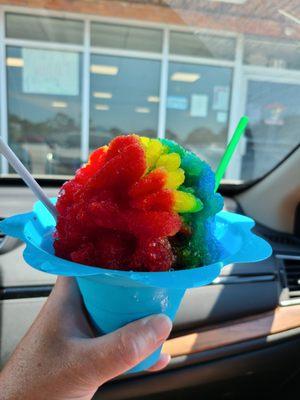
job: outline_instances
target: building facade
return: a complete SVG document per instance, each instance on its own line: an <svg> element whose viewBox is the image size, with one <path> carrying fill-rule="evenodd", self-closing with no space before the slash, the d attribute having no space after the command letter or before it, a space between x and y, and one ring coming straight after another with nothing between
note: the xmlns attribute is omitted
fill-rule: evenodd
<svg viewBox="0 0 300 400"><path fill-rule="evenodd" d="M86 161L91 150L104 144L118 134L133 132L150 137L166 137L175 140L199 154L215 168L241 115L246 113L251 121L245 137L227 173L227 179L246 180L258 178L270 170L299 142L300 102L300 48L299 44L300 32L295 13L296 2L288 2L292 12L280 8L285 1L277 0L264 7L260 1L232 0L198 2L194 0L182 1L148 1L84 0L80 1L60 0L47 1L37 0L7 2L0 0L0 101L1 135L11 146L28 168L36 175L70 175L81 163ZM5 175L11 172L6 160L2 157L0 173Z"/></svg>

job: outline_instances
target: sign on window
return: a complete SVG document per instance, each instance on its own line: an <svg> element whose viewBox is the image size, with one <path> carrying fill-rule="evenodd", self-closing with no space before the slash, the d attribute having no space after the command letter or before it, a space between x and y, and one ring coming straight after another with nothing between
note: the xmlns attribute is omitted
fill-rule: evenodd
<svg viewBox="0 0 300 400"><path fill-rule="evenodd" d="M213 110L220 111L227 111L229 107L230 89L228 86L215 86L213 90Z"/></svg>
<svg viewBox="0 0 300 400"><path fill-rule="evenodd" d="M23 71L23 92L33 94L63 95L66 96L77 96L79 92L79 56L77 53L58 51L36 49L24 48L22 52L24 64Z"/></svg>
<svg viewBox="0 0 300 400"><path fill-rule="evenodd" d="M193 117L207 117L208 111L208 96L206 95L201 95L193 94L191 97L191 104L190 115Z"/></svg>

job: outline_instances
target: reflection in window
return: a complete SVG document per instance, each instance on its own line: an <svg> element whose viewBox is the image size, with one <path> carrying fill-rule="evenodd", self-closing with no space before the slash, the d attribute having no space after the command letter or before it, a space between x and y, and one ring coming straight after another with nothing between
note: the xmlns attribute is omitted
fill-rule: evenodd
<svg viewBox="0 0 300 400"><path fill-rule="evenodd" d="M247 138L246 150L242 161L242 174L241 178L244 180L254 179L261 176L269 171L279 163L299 142L300 111L299 109L300 97L299 84L292 84L249 80L248 85L246 112L250 119L249 127L246 132L246 140Z"/></svg>
<svg viewBox="0 0 300 400"><path fill-rule="evenodd" d="M34 40L52 42L75 44L83 44L83 22L81 21L59 18L44 17L31 15L25 15L12 13L6 14L6 35L10 38Z"/></svg>
<svg viewBox="0 0 300 400"><path fill-rule="evenodd" d="M73 174L80 164L81 89L79 75L81 68L81 56L76 53L13 47L7 47L8 111L8 135L9 143L25 165L35 174Z"/></svg>
<svg viewBox="0 0 300 400"><path fill-rule="evenodd" d="M80 155L86 150L80 134L88 134L85 128L81 133L81 113L84 113L84 128L88 125L90 150L105 144L115 135L132 132L153 137L157 136L160 88L168 87L166 103L166 126L161 126L168 137L193 150L216 167L228 140L228 120L230 112L236 119L242 114L249 114L250 122L244 144L236 154L236 164L231 170L233 178L252 179L264 174L286 155L291 148L299 144L298 125L298 69L300 72L300 47L295 26L287 12L275 8L278 15L278 30L273 30L265 21L274 14L271 6L258 18L262 10L251 11L244 0L238 5L227 5L223 2L214 2L202 6L195 1L195 24L192 32L188 27L176 26L166 17L165 25L156 28L144 21L136 22L124 19L122 23L92 20L86 25L91 31L84 30L85 15L77 17L36 15L5 11L6 26L5 39L9 45L6 56L8 100L8 116L2 114L0 118L8 118L8 138L10 144L26 166L36 174L72 174L80 164ZM87 77L82 75L82 55L76 51L54 51L56 44L82 45L88 58L91 54L90 77L90 110L85 100L85 107L81 111L81 86L87 83ZM235 85L235 93L231 93L233 69L238 81L245 83L245 90L241 90L241 85ZM164 33L169 32L169 54L162 54ZM166 58L169 62L169 76L165 77L160 60ZM253 27L253 34L244 34L246 21ZM12 47L18 40L31 41L22 48L23 43ZM229 110L231 95L235 96L232 102L238 109ZM196 18L200 8L207 20ZM234 62L243 53L243 65ZM149 54L143 56L141 52L156 53L153 57ZM237 37L241 46L237 53ZM164 123L163 109L160 123ZM227 15L231 19L219 19ZM4 128L0 134L7 135Z"/></svg>
<svg viewBox="0 0 300 400"><path fill-rule="evenodd" d="M167 129L166 134L168 138L173 139L195 152L202 158L211 164L215 169L226 145L231 81L232 72L230 68L197 65L178 63L170 63L167 106Z"/></svg>
<svg viewBox="0 0 300 400"><path fill-rule="evenodd" d="M270 38L254 38L248 37L245 42L244 60L245 64L282 69L300 69L300 46L299 41L292 40L288 41L289 40L284 41Z"/></svg>
<svg viewBox="0 0 300 400"><path fill-rule="evenodd" d="M170 39L170 53L173 54L217 59L234 60L235 56L235 38L216 36L208 35L200 33L171 32Z"/></svg>
<svg viewBox="0 0 300 400"><path fill-rule="evenodd" d="M0 178L2 173L3 173L3 167L2 169L3 164L4 156L3 157L0 153ZM3 118L1 107L0 108L0 127L2 127L2 118ZM0 139L1 137L1 133L2 129L0 129ZM0 85L0 90L2 89Z"/></svg>
<svg viewBox="0 0 300 400"><path fill-rule="evenodd" d="M146 29L133 26L116 25L101 23L92 23L91 32L91 45L94 46L112 48L136 50L154 52L161 52L162 48L162 31L157 29Z"/></svg>
<svg viewBox="0 0 300 400"><path fill-rule="evenodd" d="M90 111L90 143L91 149L108 142L113 137L120 134L129 133L135 133L146 136L153 137L157 135L159 94L160 61L145 60L132 58L92 55L91 60L91 88Z"/></svg>

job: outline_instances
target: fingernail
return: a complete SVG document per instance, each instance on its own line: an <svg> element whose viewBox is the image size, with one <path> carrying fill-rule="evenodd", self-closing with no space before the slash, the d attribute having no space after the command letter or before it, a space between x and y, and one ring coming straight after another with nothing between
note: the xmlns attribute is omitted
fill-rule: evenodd
<svg viewBox="0 0 300 400"><path fill-rule="evenodd" d="M167 338L172 328L172 322L169 317L163 314L159 314L157 315L151 316L145 319L145 326L150 329L153 330L158 342L159 341Z"/></svg>

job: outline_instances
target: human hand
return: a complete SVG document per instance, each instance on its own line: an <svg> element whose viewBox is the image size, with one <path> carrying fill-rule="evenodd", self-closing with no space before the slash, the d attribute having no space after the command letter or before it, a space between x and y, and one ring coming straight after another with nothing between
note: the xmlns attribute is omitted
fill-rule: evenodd
<svg viewBox="0 0 300 400"><path fill-rule="evenodd" d="M71 278L60 277L37 318L18 346L2 372L0 376L0 386L1 400L86 400L91 399L98 388L102 384L132 368L158 348L167 338L171 329L171 321L164 315L151 316L134 322L110 334L101 337L95 338L92 330L84 313L84 309L76 282ZM170 357L164 354L151 370L159 370L168 364Z"/></svg>

